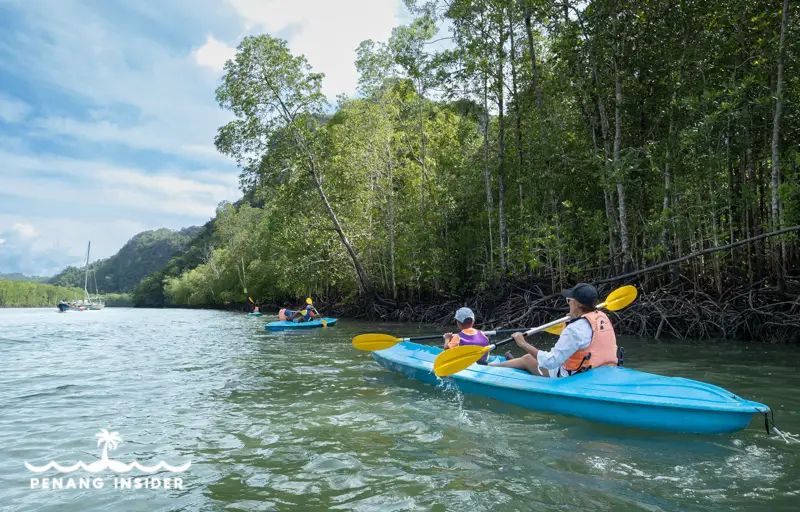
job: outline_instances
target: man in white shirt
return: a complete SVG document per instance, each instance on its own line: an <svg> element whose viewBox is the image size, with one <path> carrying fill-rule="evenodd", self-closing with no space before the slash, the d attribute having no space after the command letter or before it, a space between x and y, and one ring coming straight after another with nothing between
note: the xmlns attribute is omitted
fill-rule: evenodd
<svg viewBox="0 0 800 512"><path fill-rule="evenodd" d="M492 366L509 367L526 370L535 375L555 378L566 377L576 372L563 367L565 363L576 353L587 350L592 343L594 332L592 325L586 318L580 318L589 313L595 311L595 307L599 302L599 296L597 290L590 284L580 283L573 288L563 291L562 295L566 298L570 308L568 314L573 320L568 323L552 350L548 351L538 349L525 341L523 333L516 333L512 336L518 345L528 353L524 356L497 363L488 363Z"/></svg>

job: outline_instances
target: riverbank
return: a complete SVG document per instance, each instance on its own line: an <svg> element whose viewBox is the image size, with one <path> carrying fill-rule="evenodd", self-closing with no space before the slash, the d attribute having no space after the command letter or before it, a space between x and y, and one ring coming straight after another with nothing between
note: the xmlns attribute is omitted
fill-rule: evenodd
<svg viewBox="0 0 800 512"><path fill-rule="evenodd" d="M765 285L764 281L751 284L732 284L720 290L710 290L686 281L660 286L656 282L638 281L631 282L640 290L635 303L618 312L608 312L618 334L653 338L696 339L715 339L800 344L800 278L788 277L786 293ZM343 318L439 325L445 328L453 325L453 313L459 306L469 306L477 315L478 324L484 328L514 328L540 325L566 313L567 309L559 290L554 294L549 285L540 281L524 283L464 296L444 295L398 300L378 296L372 299L354 296L342 297L323 297L315 300L316 308L327 315ZM213 305L167 306L172 308L250 311L250 302ZM603 284L597 286L603 298L615 288L617 284ZM263 312L276 312L281 306L273 302L265 302Z"/></svg>

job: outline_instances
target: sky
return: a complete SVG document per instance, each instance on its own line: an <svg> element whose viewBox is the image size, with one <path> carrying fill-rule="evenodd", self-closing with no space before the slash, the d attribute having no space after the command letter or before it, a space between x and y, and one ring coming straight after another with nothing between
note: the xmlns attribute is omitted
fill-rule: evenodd
<svg viewBox="0 0 800 512"><path fill-rule="evenodd" d="M356 94L355 48L364 39L387 40L393 27L411 21L401 0L6 0L0 2L0 273L21 272L30 275L52 275L69 265L83 265L88 241L92 241L91 261L113 255L130 238L141 231L163 227L174 229L203 224L212 218L220 201L240 199L237 168L232 160L216 152L213 141L217 129L233 118L214 101L224 62L235 54L235 47L246 35L264 33L287 40L292 53L305 55L316 72L324 72L323 91L333 103L337 94Z"/></svg>

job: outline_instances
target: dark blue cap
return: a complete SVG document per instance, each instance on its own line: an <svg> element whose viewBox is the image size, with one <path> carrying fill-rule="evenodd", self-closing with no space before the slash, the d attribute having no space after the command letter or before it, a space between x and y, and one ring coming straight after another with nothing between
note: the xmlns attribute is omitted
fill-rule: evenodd
<svg viewBox="0 0 800 512"><path fill-rule="evenodd" d="M586 283L579 283L572 288L564 290L561 294L566 298L573 299L588 308L594 308L599 302L599 295L595 287Z"/></svg>

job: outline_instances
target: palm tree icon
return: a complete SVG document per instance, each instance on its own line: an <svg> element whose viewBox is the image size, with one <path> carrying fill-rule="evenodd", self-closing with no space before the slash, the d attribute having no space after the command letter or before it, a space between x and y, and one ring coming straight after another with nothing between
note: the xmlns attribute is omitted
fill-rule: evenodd
<svg viewBox="0 0 800 512"><path fill-rule="evenodd" d="M97 443L99 447L100 443L104 443L103 449L102 456L101 460L108 461L108 450L110 445L112 450L116 449L120 441L121 443L121 438L117 432L111 432L109 433L107 429L102 429L101 432L97 433L96 436L98 439Z"/></svg>

